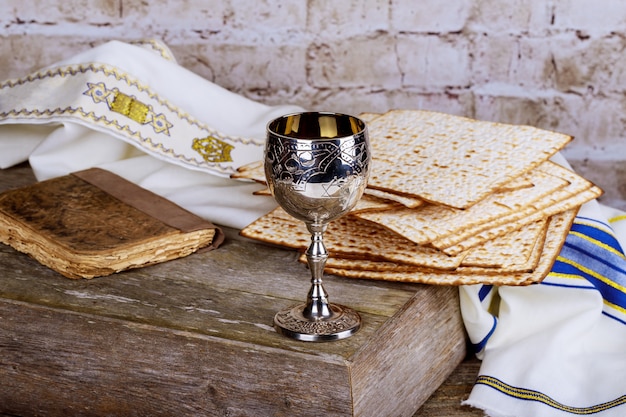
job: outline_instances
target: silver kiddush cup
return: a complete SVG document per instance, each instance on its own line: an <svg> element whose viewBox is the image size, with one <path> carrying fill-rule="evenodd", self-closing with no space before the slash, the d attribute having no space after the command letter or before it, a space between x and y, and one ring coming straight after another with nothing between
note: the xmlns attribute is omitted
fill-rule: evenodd
<svg viewBox="0 0 626 417"><path fill-rule="evenodd" d="M366 187L371 157L367 129L363 121L353 116L327 112L306 112L282 116L270 122L267 127L267 139L264 162L266 178L270 189L278 204L293 217L304 222L311 234L311 243L306 252L307 261L312 274L311 285L306 303L278 312L273 321L278 332L292 338L305 341L329 341L345 338L353 334L360 328L361 320L357 312L345 306L330 303L326 292L322 285L322 278L328 254L323 241L323 234L329 222L347 213L356 205Z"/></svg>

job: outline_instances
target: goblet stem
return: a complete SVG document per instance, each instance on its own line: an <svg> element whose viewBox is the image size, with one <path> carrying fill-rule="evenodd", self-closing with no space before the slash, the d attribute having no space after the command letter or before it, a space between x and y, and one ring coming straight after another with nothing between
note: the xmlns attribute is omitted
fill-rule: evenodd
<svg viewBox="0 0 626 417"><path fill-rule="evenodd" d="M323 234L327 226L326 224L319 224L307 223L307 227L311 235L311 243L306 252L307 261L312 275L311 286L308 295L306 306L303 311L303 316L308 319L313 320L317 320L329 318L334 314L330 308L327 293L323 287L323 276L325 263L328 257L328 253L323 241Z"/></svg>
<svg viewBox="0 0 626 417"><path fill-rule="evenodd" d="M322 285L322 278L328 254L323 241L323 234L326 229L326 224L306 223L311 235L311 243L308 248L306 254L311 274L311 285L306 302L280 311L275 315L274 322L277 331L287 336L298 340L319 342L343 339L352 335L361 327L361 317L355 310L341 305L329 303L327 294Z"/></svg>

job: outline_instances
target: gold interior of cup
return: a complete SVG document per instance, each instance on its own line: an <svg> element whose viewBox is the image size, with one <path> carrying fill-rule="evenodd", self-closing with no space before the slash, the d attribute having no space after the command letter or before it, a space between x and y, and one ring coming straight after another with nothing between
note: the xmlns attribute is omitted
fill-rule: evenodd
<svg viewBox="0 0 626 417"><path fill-rule="evenodd" d="M365 123L361 120L353 116L337 113L305 112L284 116L274 120L268 125L268 129L272 132L278 135L298 139L315 139L326 138L330 139L334 138L351 136L359 133L365 129Z"/></svg>

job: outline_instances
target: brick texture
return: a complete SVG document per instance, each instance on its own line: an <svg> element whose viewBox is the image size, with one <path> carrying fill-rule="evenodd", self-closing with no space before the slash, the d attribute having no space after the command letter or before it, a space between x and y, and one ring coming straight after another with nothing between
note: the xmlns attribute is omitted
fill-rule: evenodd
<svg viewBox="0 0 626 417"><path fill-rule="evenodd" d="M357 0L346 2L323 0L194 0L159 2L140 0L7 0L0 3L0 79L18 77L110 39L160 38L172 48L180 64L213 82L238 93L269 104L292 103L311 109L349 112L382 112L394 108L423 108L494 121L528 124L576 136L564 153L575 168L606 190L606 201L626 209L626 33L626 1L604 0L601 7L587 0L506 1L494 0Z"/></svg>

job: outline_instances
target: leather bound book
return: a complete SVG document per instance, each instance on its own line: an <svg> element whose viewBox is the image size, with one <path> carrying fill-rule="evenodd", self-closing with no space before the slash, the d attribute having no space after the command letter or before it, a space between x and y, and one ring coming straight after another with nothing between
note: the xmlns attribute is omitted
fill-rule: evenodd
<svg viewBox="0 0 626 417"><path fill-rule="evenodd" d="M203 248L208 249L216 248L223 240L223 234L219 228L168 200L153 193L106 170L94 168L0 193L0 241L32 257L41 263L69 278L91 278L108 275L128 269L141 267L183 257Z"/></svg>

